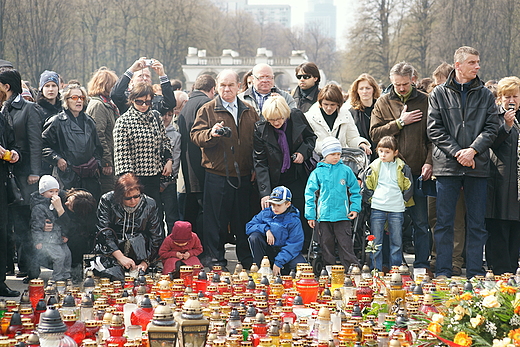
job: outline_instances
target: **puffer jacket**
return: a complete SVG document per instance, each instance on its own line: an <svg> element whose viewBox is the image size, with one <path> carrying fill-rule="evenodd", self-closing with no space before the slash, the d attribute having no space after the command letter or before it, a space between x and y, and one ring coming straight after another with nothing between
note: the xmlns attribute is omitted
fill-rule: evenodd
<svg viewBox="0 0 520 347"><path fill-rule="evenodd" d="M331 136L338 138L343 148L358 148L361 143L364 143L370 147L370 142L366 139L360 136L351 114L348 109L347 105L343 105L338 111L338 115L331 131L321 112L319 103L315 103L311 107L308 112L305 113L306 118L317 137L316 141L315 150L320 156L322 151L321 149L322 143L325 138Z"/></svg>
<svg viewBox="0 0 520 347"><path fill-rule="evenodd" d="M98 230L109 227L114 230L117 236L117 240L111 231L105 231L98 236L98 242L102 247L102 251L106 254L111 254L118 249L118 240L124 240L124 233L128 237L141 233L144 237L146 241L147 251L148 256L147 261L151 262L156 259L162 240L161 229L157 206L154 199L142 194L140 202L136 210L132 213L127 212L121 203L117 203L114 199L114 191L106 193L102 196L98 206L97 215L98 222L97 226Z"/></svg>
<svg viewBox="0 0 520 347"><path fill-rule="evenodd" d="M360 187L356 177L352 170L340 160L337 164L332 165L324 162L319 162L315 170L312 171L309 177L305 191L305 219L312 220L333 222L349 220L348 215L351 211L361 212L361 202ZM316 193L319 189L319 197L316 205Z"/></svg>
<svg viewBox="0 0 520 347"><path fill-rule="evenodd" d="M383 136L393 136L397 140L399 152L410 167L414 175L421 175L423 164L432 164L431 154L432 152L432 146L426 132L427 123L428 101L428 96L414 87L405 105L396 93L394 87L390 86L389 92L380 97L374 105L370 121L370 135L374 144L378 143ZM422 117L420 121L405 126L400 129L396 122L406 104L408 111L420 110L422 113Z"/></svg>
<svg viewBox="0 0 520 347"><path fill-rule="evenodd" d="M304 234L300 218L300 214L297 208L291 205L284 213L278 215L274 213L270 207L264 209L259 213L253 217L253 219L246 224L246 234L249 235L254 232L258 232L264 235L270 229L275 239L274 247L280 247L280 250L274 260L275 265L281 268L290 261L297 257L301 253L304 240Z"/></svg>
<svg viewBox="0 0 520 347"><path fill-rule="evenodd" d="M254 125L259 119L255 110L250 107L239 99L237 99L238 111L238 128L231 113L223 106L220 96L213 100L203 105L198 112L190 134L192 141L202 149L202 166L210 173L222 176L228 175L233 177L237 177L237 173L234 166L235 161L238 165L241 177L251 174L253 167L252 152L253 154L253 139ZM231 128L231 137L211 137L211 130L214 124L224 121L224 125Z"/></svg>
<svg viewBox="0 0 520 347"><path fill-rule="evenodd" d="M433 176L452 176L489 177L490 161L489 149L497 136L499 126L498 119L498 109L492 92L484 86L481 80L477 77L471 82L467 96L464 111L461 107L461 94L455 83L455 71L452 71L445 83L436 87L431 93L429 99L428 124L428 135L433 144ZM478 152L475 156L475 169L460 165L454 155L459 151L459 150L471 147Z"/></svg>
<svg viewBox="0 0 520 347"><path fill-rule="evenodd" d="M255 124L254 141L254 151L253 155L255 172L259 190L261 197L269 195L272 189L278 185L280 179L283 160L283 155L276 137L274 128L265 120L261 120ZM289 143L289 149L293 152L301 153L306 161L311 156L315 145L316 138L305 117L301 111L297 109L292 109L290 116L287 120L290 124L292 129L291 134L292 143ZM306 180L306 175L303 164L294 164L291 160L291 166L295 165L298 177Z"/></svg>
<svg viewBox="0 0 520 347"><path fill-rule="evenodd" d="M50 209L52 199L43 197L37 190L31 194L30 207L31 205L31 231L34 244L44 243L53 244L64 244L62 236L66 236L66 224L62 223L63 219L60 219L55 209ZM53 225L52 231L48 232L44 231L46 220L50 220ZM62 196L64 192L60 192Z"/></svg>
<svg viewBox="0 0 520 347"><path fill-rule="evenodd" d="M410 167L403 162L400 158L396 158L397 166L397 177L398 185L402 192L405 203L405 207L409 207L414 205L413 196L414 189L413 188L413 176ZM381 164L381 160L379 158L370 164L363 174L362 196L365 203L370 203L371 199L378 184L379 174Z"/></svg>

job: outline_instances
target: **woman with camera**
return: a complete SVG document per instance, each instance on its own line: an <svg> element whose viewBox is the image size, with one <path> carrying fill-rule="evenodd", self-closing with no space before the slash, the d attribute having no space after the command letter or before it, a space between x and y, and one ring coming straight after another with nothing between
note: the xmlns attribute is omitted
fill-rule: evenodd
<svg viewBox="0 0 520 347"><path fill-rule="evenodd" d="M114 167L116 176L131 172L137 176L144 187L144 193L156 200L157 206L161 206L160 189L160 176L170 176L172 172L172 151L170 139L167 137L164 126L160 118L159 112L151 109L153 94L152 85L141 83L134 86L128 97L130 106L126 112L116 120L114 131ZM160 217L163 212L160 208Z"/></svg>
<svg viewBox="0 0 520 347"><path fill-rule="evenodd" d="M304 193L307 177L303 162L311 156L315 145L316 137L302 112L296 108L290 109L283 96L272 96L265 101L262 111L264 119L259 121L255 124L254 139L254 169L261 199L261 205L262 209L269 207L268 199L273 188L280 185L286 186L292 193L292 202L299 211L304 212ZM305 230L306 241L304 245L304 250L310 241L311 231L301 212L300 217Z"/></svg>

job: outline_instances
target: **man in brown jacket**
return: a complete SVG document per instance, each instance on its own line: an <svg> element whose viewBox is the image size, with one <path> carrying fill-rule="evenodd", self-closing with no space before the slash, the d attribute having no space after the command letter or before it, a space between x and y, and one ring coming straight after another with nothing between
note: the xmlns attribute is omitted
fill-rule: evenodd
<svg viewBox="0 0 520 347"><path fill-rule="evenodd" d="M199 110L191 131L191 140L202 149L202 165L206 171L204 187L203 218L203 247L207 257L204 265L220 265L225 267L227 263L224 246L228 235L228 224L236 239L236 251L238 259L246 269L252 265L252 258L245 230L245 225L250 218L249 201L252 186L251 182L254 124L260 119L254 109L237 98L240 83L238 74L231 70L224 70L217 77L217 89L219 96L202 106Z"/></svg>
<svg viewBox="0 0 520 347"><path fill-rule="evenodd" d="M375 144L384 136L393 136L397 139L399 152L412 170L414 185L420 175L424 181L430 179L432 171L432 148L426 132L428 104L428 95L416 89L414 84L416 80L415 71L411 65L405 62L400 62L393 67L390 72L390 78L392 85L390 91L379 98L375 103L371 118L370 135ZM414 206L408 209L413 223L415 255L414 268L426 268L429 274L429 260L431 245L430 236L428 228L427 201L425 196L417 193L417 187L414 187Z"/></svg>

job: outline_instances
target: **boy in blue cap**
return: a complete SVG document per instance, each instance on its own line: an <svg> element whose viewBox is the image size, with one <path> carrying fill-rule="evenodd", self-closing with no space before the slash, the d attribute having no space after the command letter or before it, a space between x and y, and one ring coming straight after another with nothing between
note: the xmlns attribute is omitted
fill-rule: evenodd
<svg viewBox="0 0 520 347"><path fill-rule="evenodd" d="M246 233L249 237L249 241L254 263L259 264L264 256L268 256L273 266L273 275L276 276L280 274L289 274L291 269L295 269L297 263L307 263L301 253L304 240L304 234L301 222L299 218L300 213L297 208L291 205L292 194L290 190L282 185L274 188L269 198L270 207L265 208L246 224Z"/></svg>

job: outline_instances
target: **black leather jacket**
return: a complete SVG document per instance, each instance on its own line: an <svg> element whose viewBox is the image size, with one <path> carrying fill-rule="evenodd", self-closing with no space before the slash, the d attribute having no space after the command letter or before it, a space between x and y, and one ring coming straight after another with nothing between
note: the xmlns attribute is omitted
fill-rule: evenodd
<svg viewBox="0 0 520 347"><path fill-rule="evenodd" d="M254 162L254 168L261 198L262 197L269 195L272 189L278 185L280 178L283 158L274 129L265 119L259 121L255 124L254 139L254 150L253 154ZM302 154L306 161L312 154L316 140L316 136L312 130L305 117L300 110L293 108L291 111L290 117L287 121L292 123L292 130L291 135L292 141L289 146L293 153L298 152ZM294 164L291 159L291 164L296 166L298 177L302 178L306 181L305 171L302 164Z"/></svg>
<svg viewBox="0 0 520 347"><path fill-rule="evenodd" d="M136 210L132 213L127 212L121 203L116 202L113 196L115 192L111 191L103 195L100 200L97 212L97 217L98 221L97 228L100 230L107 227L113 229L117 235L117 241L112 232L108 231L104 231L99 235L97 240L105 254L111 254L115 251L119 250L118 245L118 240L124 240L124 232L127 236L131 239L131 235L143 234L146 242L148 256L146 260L150 262L156 259L159 248L162 242L162 235L158 211L155 200L142 193L141 201Z"/></svg>
<svg viewBox="0 0 520 347"><path fill-rule="evenodd" d="M445 83L436 87L430 95L429 100L428 122L427 133L433 144L433 176L452 176L489 177L490 161L489 149L497 136L499 126L498 119L498 109L493 95L489 89L485 88L481 80L477 76L470 84L466 99L465 109L461 109L461 93L454 81L456 71L452 71ZM475 169L459 164L455 155L458 151L470 147L478 152L474 158L475 162Z"/></svg>
<svg viewBox="0 0 520 347"><path fill-rule="evenodd" d="M20 148L21 154L20 161L14 167L14 173L21 178L31 175L40 175L42 155L42 141L41 134L42 130L41 119L41 107L34 103L26 100L20 96L11 103L9 113L13 121L13 127L15 134L16 146Z"/></svg>

